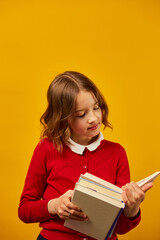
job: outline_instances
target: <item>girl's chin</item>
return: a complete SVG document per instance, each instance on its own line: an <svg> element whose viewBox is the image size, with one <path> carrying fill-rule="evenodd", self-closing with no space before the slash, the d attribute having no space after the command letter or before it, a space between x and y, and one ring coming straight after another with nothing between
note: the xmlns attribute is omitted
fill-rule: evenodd
<svg viewBox="0 0 160 240"><path fill-rule="evenodd" d="M86 134L80 136L75 138L74 136L71 136L72 140L78 143L79 144L84 145L88 145L95 141L97 139L100 132L100 130L96 130L96 131L89 132Z"/></svg>
<svg viewBox="0 0 160 240"><path fill-rule="evenodd" d="M94 130L90 130L89 129L88 134L90 137L94 137L98 135L100 133L100 129L99 128Z"/></svg>
<svg viewBox="0 0 160 240"><path fill-rule="evenodd" d="M90 135L89 140L90 143L89 144L93 142L98 138L100 131L97 132L97 133Z"/></svg>

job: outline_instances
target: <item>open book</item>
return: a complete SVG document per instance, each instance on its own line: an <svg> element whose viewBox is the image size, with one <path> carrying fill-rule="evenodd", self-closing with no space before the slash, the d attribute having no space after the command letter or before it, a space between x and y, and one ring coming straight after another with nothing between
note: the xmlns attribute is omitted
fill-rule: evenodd
<svg viewBox="0 0 160 240"><path fill-rule="evenodd" d="M78 221L73 219L69 219L65 220L64 226L72 229L82 233L99 240L104 240L111 236L116 225L118 219L125 206L125 205L122 199L122 189L112 184L89 173L85 173L84 175L81 175L77 183L76 183L72 199L72 201L82 209L82 211L86 213L88 217L88 221ZM136 183L141 187L145 184L154 180L160 173L160 172L156 172L148 177Z"/></svg>
<svg viewBox="0 0 160 240"><path fill-rule="evenodd" d="M140 187L144 186L146 183L153 182L157 177L160 173L160 171L158 171L149 176L137 182L137 185Z"/></svg>

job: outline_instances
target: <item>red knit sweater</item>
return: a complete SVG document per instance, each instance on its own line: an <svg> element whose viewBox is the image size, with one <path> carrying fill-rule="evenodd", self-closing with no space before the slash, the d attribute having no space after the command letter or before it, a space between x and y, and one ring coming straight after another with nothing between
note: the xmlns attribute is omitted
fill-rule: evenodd
<svg viewBox="0 0 160 240"><path fill-rule="evenodd" d="M60 219L57 215L53 216L50 215L47 209L47 204L49 200L60 196L70 189L74 189L75 184L82 173L89 172L120 187L124 185L128 182L130 182L130 175L127 157L124 149L119 144L103 140L96 150L90 152L87 147L82 155L77 154L71 151L71 150L68 146L64 145L63 153L59 153L54 147L52 142L45 138L44 140L40 141L35 150L30 164L21 198L19 208L19 216L21 220L27 223L40 222L40 227L44 228L41 232L42 236L49 240L56 240L93 239L80 233L74 231L63 226L64 220ZM114 232L111 238L112 240L116 240L116 234L124 234L136 226L140 220L140 216L133 220L126 218L122 212Z"/></svg>

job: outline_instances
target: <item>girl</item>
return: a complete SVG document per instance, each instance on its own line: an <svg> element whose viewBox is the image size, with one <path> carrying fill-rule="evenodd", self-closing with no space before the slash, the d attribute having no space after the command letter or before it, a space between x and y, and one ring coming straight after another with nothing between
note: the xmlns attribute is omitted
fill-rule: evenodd
<svg viewBox="0 0 160 240"><path fill-rule="evenodd" d="M81 221L87 221L88 217L80 208L71 202L74 187L80 175L86 172L93 174L118 186L123 188L123 199L125 203L125 209L121 215L111 238L113 240L117 240L117 234L124 234L136 226L140 221L140 212L139 208L140 204L144 199L145 191L152 187L152 183L147 184L141 189L133 182L129 183L130 179L129 167L127 157L125 151L121 145L105 140L100 130L102 123L106 127L112 127L108 121L108 107L102 95L92 81L82 74L72 71L68 71L57 76L54 81L50 84L47 95L48 101L48 106L40 120L43 125L44 129L41 140L38 144L34 151L27 175L19 206L19 216L21 220L27 223L40 222L41 232L37 239L60 240L72 240L93 239L83 234L64 227L64 220L70 218Z"/></svg>

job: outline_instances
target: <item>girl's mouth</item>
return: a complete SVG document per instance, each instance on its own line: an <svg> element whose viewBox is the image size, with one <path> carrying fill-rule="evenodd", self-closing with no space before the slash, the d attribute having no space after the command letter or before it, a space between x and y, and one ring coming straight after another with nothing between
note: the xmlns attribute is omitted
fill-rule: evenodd
<svg viewBox="0 0 160 240"><path fill-rule="evenodd" d="M98 124L95 125L89 128L89 130L96 130L98 128Z"/></svg>

